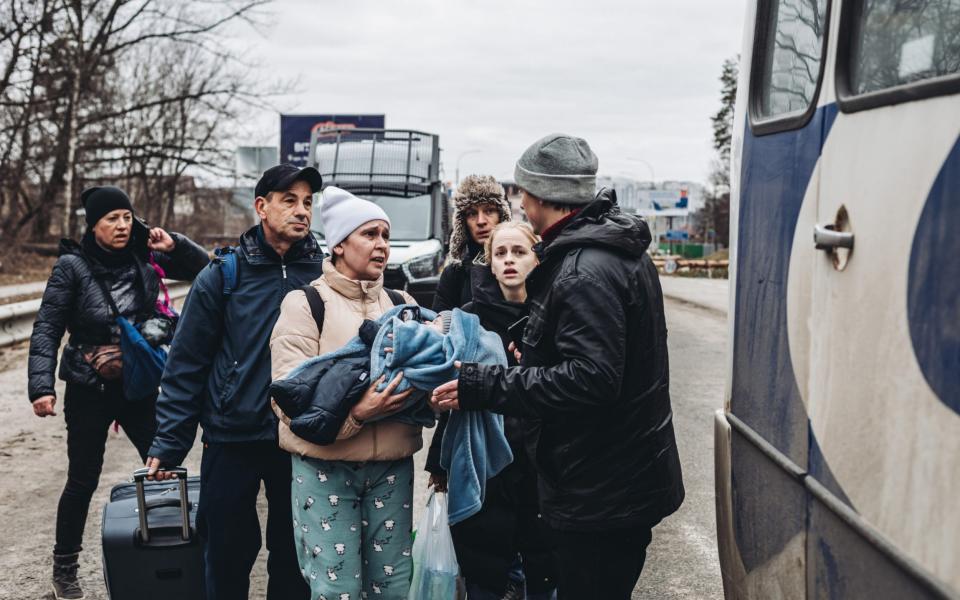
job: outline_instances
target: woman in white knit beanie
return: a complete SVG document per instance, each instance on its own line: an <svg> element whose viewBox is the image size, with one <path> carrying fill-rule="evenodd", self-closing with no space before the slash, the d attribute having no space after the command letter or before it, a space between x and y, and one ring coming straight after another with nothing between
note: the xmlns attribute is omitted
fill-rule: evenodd
<svg viewBox="0 0 960 600"><path fill-rule="evenodd" d="M344 418L335 442L328 445L316 445L292 433L287 416L274 404L279 421L279 445L292 455L293 530L298 544L298 559L313 598L374 597L406 600L412 569L409 538L412 526L413 454L422 447L422 428L405 422L374 419L400 409L410 392L392 393L400 379L396 377L386 389L378 393L376 381ZM383 286L383 272L389 258L390 218L379 206L333 186L323 191L320 217L330 257L323 262L323 275L311 283L325 306L322 331L317 327L304 290L295 290L285 297L270 343L273 380L282 379L305 360L340 349L356 335L364 319L376 319L395 304ZM416 304L410 295L400 291L405 303ZM355 382L344 381L346 388Z"/></svg>
<svg viewBox="0 0 960 600"><path fill-rule="evenodd" d="M391 224L389 217L381 207L339 188L331 186L323 190L320 217L328 251L338 269L352 279L376 280L382 274L390 254L389 235Z"/></svg>

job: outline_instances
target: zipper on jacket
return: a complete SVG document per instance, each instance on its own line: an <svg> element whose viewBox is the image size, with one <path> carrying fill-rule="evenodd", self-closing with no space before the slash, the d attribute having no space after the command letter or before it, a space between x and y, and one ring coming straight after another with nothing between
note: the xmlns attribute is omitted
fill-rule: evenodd
<svg viewBox="0 0 960 600"><path fill-rule="evenodd" d="M283 281L287 279L286 265L283 263L283 259L281 262L282 274Z"/></svg>
<svg viewBox="0 0 960 600"><path fill-rule="evenodd" d="M358 282L360 290L360 295L361 313L362 319L366 320L368 317L366 302L366 294L363 288L362 282Z"/></svg>

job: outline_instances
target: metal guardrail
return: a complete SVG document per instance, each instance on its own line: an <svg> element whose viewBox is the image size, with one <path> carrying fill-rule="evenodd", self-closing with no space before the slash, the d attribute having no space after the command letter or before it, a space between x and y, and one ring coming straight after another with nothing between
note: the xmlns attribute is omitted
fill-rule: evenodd
<svg viewBox="0 0 960 600"><path fill-rule="evenodd" d="M5 347L29 339L31 335L34 322L42 300L38 298L31 300L4 305L0 305L0 347ZM177 300L185 297L190 287L189 283L177 282L170 282L168 288L172 299Z"/></svg>

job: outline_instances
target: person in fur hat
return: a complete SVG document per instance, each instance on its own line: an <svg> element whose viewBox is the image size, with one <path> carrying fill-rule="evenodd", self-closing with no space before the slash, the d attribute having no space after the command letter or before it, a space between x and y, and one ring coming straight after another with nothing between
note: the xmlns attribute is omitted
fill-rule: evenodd
<svg viewBox="0 0 960 600"><path fill-rule="evenodd" d="M462 181L454 195L454 221L446 267L441 275L432 309L437 312L461 307L472 299L470 269L475 259L483 257L483 245L497 224L511 220L511 209L503 188L494 177L487 175L470 175Z"/></svg>

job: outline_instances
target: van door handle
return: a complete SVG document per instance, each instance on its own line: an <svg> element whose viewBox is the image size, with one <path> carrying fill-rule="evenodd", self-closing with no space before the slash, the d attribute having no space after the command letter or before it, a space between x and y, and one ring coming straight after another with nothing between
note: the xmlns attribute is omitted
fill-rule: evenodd
<svg viewBox="0 0 960 600"><path fill-rule="evenodd" d="M814 241L818 250L822 250L831 251L836 248L842 248L853 249L854 245L854 234L851 232L846 232L836 231L834 224L826 225L815 225L814 230Z"/></svg>

